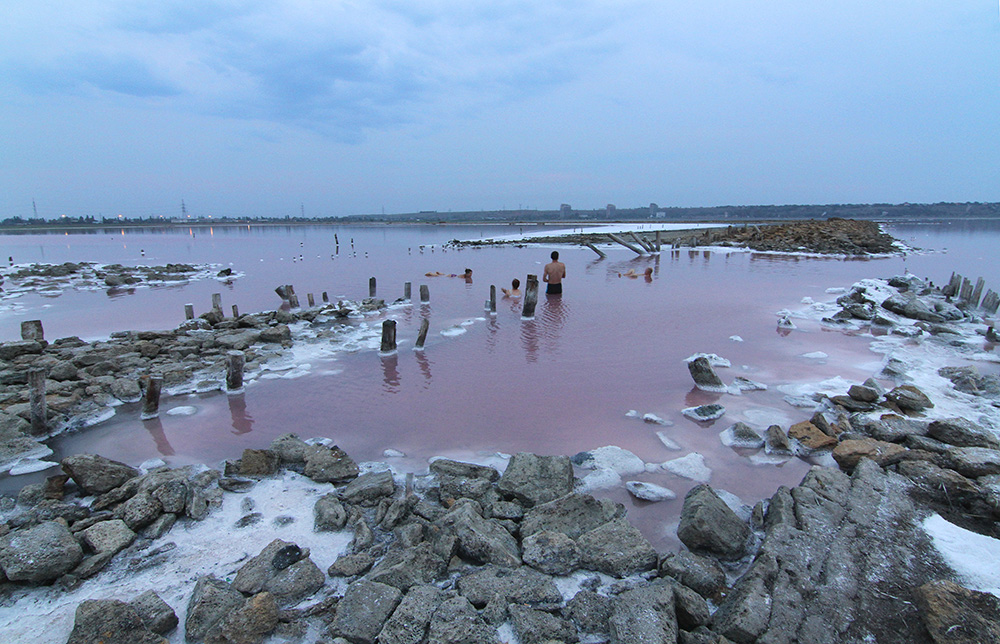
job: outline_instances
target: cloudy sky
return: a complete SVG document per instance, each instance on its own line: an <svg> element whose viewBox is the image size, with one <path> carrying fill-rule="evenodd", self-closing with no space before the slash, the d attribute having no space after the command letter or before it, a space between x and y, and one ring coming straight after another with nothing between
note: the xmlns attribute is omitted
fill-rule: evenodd
<svg viewBox="0 0 1000 644"><path fill-rule="evenodd" d="M361 213L531 208L630 206L877 202L1000 201L1000 17L997 3L962 0L844 0L822 3L793 0L151 0L9 1L0 6L0 217L41 215L179 215L182 199L192 215L338 215Z"/></svg>

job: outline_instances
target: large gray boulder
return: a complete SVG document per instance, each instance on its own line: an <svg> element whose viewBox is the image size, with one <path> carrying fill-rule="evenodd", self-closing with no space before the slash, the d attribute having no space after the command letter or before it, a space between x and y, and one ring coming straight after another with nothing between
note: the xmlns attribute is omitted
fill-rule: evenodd
<svg viewBox="0 0 1000 644"><path fill-rule="evenodd" d="M261 592L245 600L242 605L225 615L210 631L206 639L211 644L258 644L264 641L265 637L274 631L279 621L279 608L273 596L267 592Z"/></svg>
<svg viewBox="0 0 1000 644"><path fill-rule="evenodd" d="M383 627L378 637L379 644L418 644L424 640L434 613L445 598L444 591L430 585L412 587L405 595Z"/></svg>
<svg viewBox="0 0 1000 644"><path fill-rule="evenodd" d="M520 533L523 538L544 530L560 532L574 539L593 529L625 514L624 507L609 500L599 500L590 495L573 493L527 510L522 521Z"/></svg>
<svg viewBox="0 0 1000 644"><path fill-rule="evenodd" d="M177 627L178 619L173 609L153 590L147 590L128 603L136 610L145 626L152 632L164 635Z"/></svg>
<svg viewBox="0 0 1000 644"><path fill-rule="evenodd" d="M455 597L445 601L440 605L432 618L429 630L428 641L437 644L500 644L495 629L488 625L468 601L463 597Z"/></svg>
<svg viewBox="0 0 1000 644"><path fill-rule="evenodd" d="M319 498L314 507L314 531L334 531L343 529L347 523L348 517L348 512L341 502L337 493L331 492Z"/></svg>
<svg viewBox="0 0 1000 644"><path fill-rule="evenodd" d="M322 586L325 579L323 573L308 557L308 553L300 548L296 544L275 539L256 556L241 567L233 582L233 588L245 594L254 594L267 590L279 605L288 605L293 604L312 594Z"/></svg>
<svg viewBox="0 0 1000 644"><path fill-rule="evenodd" d="M581 559L581 553L575 541L561 532L549 531L539 531L522 540L522 558L524 563L543 573L551 575L569 575L580 567Z"/></svg>
<svg viewBox="0 0 1000 644"><path fill-rule="evenodd" d="M58 521L45 521L33 527L14 531L0 537L0 567L10 581L23 581L31 583L41 583L51 581L72 570L84 558L81 546L66 527Z"/></svg>
<svg viewBox="0 0 1000 644"><path fill-rule="evenodd" d="M945 317L933 311L933 309L922 301L914 294L908 292L894 295L884 300L881 306L887 310L902 316L912 319L938 323L945 321Z"/></svg>
<svg viewBox="0 0 1000 644"><path fill-rule="evenodd" d="M617 644L647 644L652 642L673 643L677 641L678 631L675 609L674 593L671 584L659 581L647 586L625 591L614 598L612 604L612 614L609 621L611 641Z"/></svg>
<svg viewBox="0 0 1000 644"><path fill-rule="evenodd" d="M435 552L431 542L422 542L416 546L408 548L394 548L389 550L383 558L366 576L368 580L391 585L403 591L408 591L411 587L427 584L440 578L447 569L448 561Z"/></svg>
<svg viewBox="0 0 1000 644"><path fill-rule="evenodd" d="M505 471L497 485L497 489L506 496L515 498L528 507L548 502L572 492L574 485L573 468L569 458L563 455L555 456L544 456L528 453L517 453L511 458Z"/></svg>
<svg viewBox="0 0 1000 644"><path fill-rule="evenodd" d="M381 471L362 474L353 480L339 492L344 502L365 506L371 506L377 504L380 499L392 495L395 490L395 485L391 471Z"/></svg>
<svg viewBox="0 0 1000 644"><path fill-rule="evenodd" d="M580 554L582 567L618 577L623 577L655 568L657 561L657 554L647 539L625 519L621 518L602 525L580 536L576 541Z"/></svg>
<svg viewBox="0 0 1000 644"><path fill-rule="evenodd" d="M970 590L948 580L936 580L923 585L916 589L915 594L923 622L935 642L962 644L993 642L1000 642L1000 600L995 595Z"/></svg>
<svg viewBox="0 0 1000 644"><path fill-rule="evenodd" d="M958 447L948 450L945 456L948 467L965 476L972 478L1000 474L1000 450L977 447Z"/></svg>
<svg viewBox="0 0 1000 644"><path fill-rule="evenodd" d="M343 597L338 604L335 618L330 628L331 635L344 638L355 644L373 644L402 598L401 591L389 585L363 580L359 580L349 586Z"/></svg>
<svg viewBox="0 0 1000 644"><path fill-rule="evenodd" d="M319 482L330 482L335 483L349 481L359 476L359 469L357 465L343 450L338 447L313 446L306 454L304 474L313 480Z"/></svg>
<svg viewBox="0 0 1000 644"><path fill-rule="evenodd" d="M686 550L682 550L675 555L665 556L660 562L658 567L661 575L671 577L705 597L716 597L727 585L726 575L721 566L709 557L702 557Z"/></svg>
<svg viewBox="0 0 1000 644"><path fill-rule="evenodd" d="M745 552L746 542L750 535L749 526L732 511L710 486L702 484L692 488L685 497L678 529L678 536L685 545L693 550L703 550L728 558L739 558Z"/></svg>
<svg viewBox="0 0 1000 644"><path fill-rule="evenodd" d="M717 393L726 393L727 387L715 371L708 359L704 356L700 356L690 361L687 364L690 374L694 381L697 388L705 391Z"/></svg>
<svg viewBox="0 0 1000 644"><path fill-rule="evenodd" d="M518 544L515 538L497 522L485 519L478 513L472 502L464 502L456 505L454 509L440 519L438 523L441 527L453 531L458 540L459 552L462 556L478 563L492 563L504 566L518 566L522 563Z"/></svg>
<svg viewBox="0 0 1000 644"><path fill-rule="evenodd" d="M139 471L123 463L111 460L95 454L80 454L64 458L61 462L62 469L88 494L102 494L120 486L130 479L139 476Z"/></svg>
<svg viewBox="0 0 1000 644"><path fill-rule="evenodd" d="M511 604L508 609L513 630L521 644L546 644L552 642L559 642L570 644L579 641L576 627L573 623L544 611L517 604Z"/></svg>
<svg viewBox="0 0 1000 644"><path fill-rule="evenodd" d="M479 478L484 479L490 482L496 482L500 477L500 473L495 469L491 467L451 460L444 458L438 458L430 462L429 470L436 475L443 475L458 478Z"/></svg>
<svg viewBox="0 0 1000 644"><path fill-rule="evenodd" d="M93 551L97 553L116 553L128 546L134 541L136 534L122 520L112 519L100 522L81 531L80 536L83 542Z"/></svg>
<svg viewBox="0 0 1000 644"><path fill-rule="evenodd" d="M482 607L491 601L496 595L500 595L507 603L518 603L540 608L546 608L561 604L562 597L552 578L527 567L512 569L489 565L458 578L457 585L459 593L475 606Z"/></svg>
<svg viewBox="0 0 1000 644"><path fill-rule="evenodd" d="M205 638L209 631L234 610L242 606L245 600L243 595L227 583L212 576L205 576L198 579L189 601L185 623L185 639L190 642L197 642Z"/></svg>
<svg viewBox="0 0 1000 644"><path fill-rule="evenodd" d="M296 435L291 433L286 433L274 439L269 448L273 452L278 455L279 462L285 464L300 464L305 462L306 458L312 447Z"/></svg>
<svg viewBox="0 0 1000 644"><path fill-rule="evenodd" d="M167 640L146 627L137 611L130 605L118 600L86 600L77 606L73 629L66 644L166 644Z"/></svg>
<svg viewBox="0 0 1000 644"><path fill-rule="evenodd" d="M994 449L1000 449L1000 440L995 433L965 418L949 418L932 421L927 427L928 435L937 440L959 447L980 447Z"/></svg>
<svg viewBox="0 0 1000 644"><path fill-rule="evenodd" d="M913 385L899 385L886 394L886 399L894 403L901 409L911 411L921 411L925 409L934 407L933 402L923 392Z"/></svg>
<svg viewBox="0 0 1000 644"><path fill-rule="evenodd" d="M577 625L579 631L585 633L605 635L609 633L609 621L613 611L613 599L589 590L581 590L568 602L563 610L565 616Z"/></svg>

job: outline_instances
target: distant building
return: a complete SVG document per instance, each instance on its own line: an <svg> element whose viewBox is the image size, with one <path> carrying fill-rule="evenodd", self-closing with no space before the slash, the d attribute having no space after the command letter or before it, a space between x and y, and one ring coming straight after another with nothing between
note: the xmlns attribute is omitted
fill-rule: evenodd
<svg viewBox="0 0 1000 644"><path fill-rule="evenodd" d="M649 217L655 217L660 210L659 206L655 202L651 202L649 206Z"/></svg>
<svg viewBox="0 0 1000 644"><path fill-rule="evenodd" d="M563 218L569 218L572 214L572 209L570 204L564 203L560 205L560 216Z"/></svg>
<svg viewBox="0 0 1000 644"><path fill-rule="evenodd" d="M616 206L613 204L607 204L606 209L606 215L609 219L616 215Z"/></svg>

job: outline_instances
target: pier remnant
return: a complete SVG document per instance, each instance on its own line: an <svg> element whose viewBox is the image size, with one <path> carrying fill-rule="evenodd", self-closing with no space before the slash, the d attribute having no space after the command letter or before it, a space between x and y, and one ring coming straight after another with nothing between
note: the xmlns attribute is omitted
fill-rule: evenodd
<svg viewBox="0 0 1000 644"><path fill-rule="evenodd" d="M237 305L233 303L232 307L232 311L234 319L239 317L239 310Z"/></svg>
<svg viewBox="0 0 1000 644"><path fill-rule="evenodd" d="M28 370L28 380L30 391L30 431L33 436L41 436L48 433L46 391L46 383L47 369L43 367L35 367Z"/></svg>
<svg viewBox="0 0 1000 644"><path fill-rule="evenodd" d="M539 285L537 275L532 274L528 274L526 280L526 284L524 302L522 312L522 319L530 319L534 317L537 302Z"/></svg>
<svg viewBox="0 0 1000 644"><path fill-rule="evenodd" d="M323 292L322 293L321 298L323 303L328 303L329 301L328 293L325 291Z"/></svg>
<svg viewBox="0 0 1000 644"><path fill-rule="evenodd" d="M184 305L185 315L185 319L190 320L194 319L194 305L189 303Z"/></svg>
<svg viewBox="0 0 1000 644"><path fill-rule="evenodd" d="M423 318L419 329L417 339L415 345L415 349L423 350L424 345L429 328L429 321L427 318Z"/></svg>
<svg viewBox="0 0 1000 644"><path fill-rule="evenodd" d="M984 286L984 280L981 276L977 280L975 287L972 293L970 302L973 307L979 306L980 297L981 297Z"/></svg>
<svg viewBox="0 0 1000 644"><path fill-rule="evenodd" d="M143 407L140 418L144 420L155 418L159 416L159 404L163 377L159 374L150 375L146 383L146 389L143 403Z"/></svg>
<svg viewBox="0 0 1000 644"><path fill-rule="evenodd" d="M369 281L369 297L374 298L376 295L376 277L371 277Z"/></svg>
<svg viewBox="0 0 1000 644"><path fill-rule="evenodd" d="M625 241L625 240L613 233L608 233L609 238L639 255L643 255L645 253L635 246Z"/></svg>
<svg viewBox="0 0 1000 644"><path fill-rule="evenodd" d="M307 296L307 300L309 307L314 307L315 305L315 301L313 293L308 293Z"/></svg>
<svg viewBox="0 0 1000 644"><path fill-rule="evenodd" d="M585 246L589 248L597 254L601 258L605 258L606 254L591 243L587 242L589 243L585 243Z"/></svg>
<svg viewBox="0 0 1000 644"><path fill-rule="evenodd" d="M213 293L212 296L212 309L217 312L224 317L222 310L222 297L221 293Z"/></svg>
<svg viewBox="0 0 1000 644"><path fill-rule="evenodd" d="M429 302L430 298L429 293L429 289L428 285L421 284L419 289L420 295L420 299L421 303L425 303Z"/></svg>
<svg viewBox="0 0 1000 644"><path fill-rule="evenodd" d="M21 322L21 336L22 340L44 342L44 333L41 320L28 320Z"/></svg>
<svg viewBox="0 0 1000 644"><path fill-rule="evenodd" d="M487 308L490 313L495 315L497 310L496 305L497 300L496 289L496 285L490 285L490 297L487 303Z"/></svg>
<svg viewBox="0 0 1000 644"><path fill-rule="evenodd" d="M385 320L382 325L382 335L380 348L380 352L384 354L395 352L397 348L396 337L396 328L397 324L395 320Z"/></svg>
<svg viewBox="0 0 1000 644"><path fill-rule="evenodd" d="M404 300L409 301L411 300L411 292L412 286L411 282L408 281L404 283L404 294L403 296Z"/></svg>
<svg viewBox="0 0 1000 644"><path fill-rule="evenodd" d="M228 393L237 393L243 389L243 380L245 360L245 355L243 351L237 350L232 350L227 352L227 376L226 381Z"/></svg>

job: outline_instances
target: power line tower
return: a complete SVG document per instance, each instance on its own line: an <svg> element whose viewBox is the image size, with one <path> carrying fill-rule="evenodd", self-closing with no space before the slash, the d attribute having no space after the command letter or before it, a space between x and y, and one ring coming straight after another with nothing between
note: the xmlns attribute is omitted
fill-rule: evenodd
<svg viewBox="0 0 1000 644"><path fill-rule="evenodd" d="M34 217L36 220L38 217L37 207L36 204L35 199L32 200L32 201Z"/></svg>
<svg viewBox="0 0 1000 644"><path fill-rule="evenodd" d="M185 203L183 199L182 198L181 206L181 210L182 218L187 218L188 216Z"/></svg>

